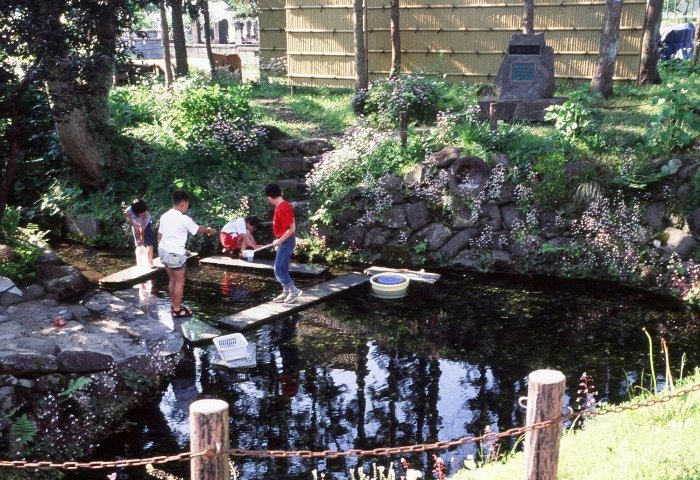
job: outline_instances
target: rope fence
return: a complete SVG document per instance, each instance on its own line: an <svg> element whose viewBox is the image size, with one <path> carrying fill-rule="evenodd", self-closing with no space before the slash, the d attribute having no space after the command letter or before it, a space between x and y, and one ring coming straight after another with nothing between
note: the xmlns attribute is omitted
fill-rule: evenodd
<svg viewBox="0 0 700 480"><path fill-rule="evenodd" d="M60 469L64 470L122 468L185 461L190 461L192 465L192 480L228 480L228 457L266 458L320 458L367 457L422 453L427 451L448 449L467 444L526 435L525 449L528 454L528 437L535 437L537 433L548 429L555 434L556 448L530 448L530 454L537 454L544 450L558 454L558 442L562 422L576 418L601 416L612 413L621 413L662 404L700 390L700 383L668 394L629 405L604 407L561 415L564 389L563 374L550 370L538 370L530 374L527 402L528 412L526 426L513 428L500 432L493 432L478 436L467 436L451 440L403 446L362 449L313 451L253 450L224 448L228 441L228 404L220 400L202 400L194 402L190 407L191 425L191 451L168 456L157 456L147 458L83 462L68 461L60 463L49 461L0 460L0 466L21 469ZM550 413L549 419L530 422L548 408ZM544 478L540 471L529 474L526 478ZM219 468L202 468L212 462L218 463ZM540 460L532 463L528 455L528 464L541 464ZM547 377L543 383L536 380L543 376ZM554 396L547 394L554 385ZM556 473L556 457L553 467ZM548 382L553 377L556 381Z"/></svg>

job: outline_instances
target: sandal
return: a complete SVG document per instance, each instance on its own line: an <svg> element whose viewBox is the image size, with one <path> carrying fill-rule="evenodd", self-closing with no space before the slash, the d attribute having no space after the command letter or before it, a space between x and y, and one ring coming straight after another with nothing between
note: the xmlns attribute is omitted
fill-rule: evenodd
<svg viewBox="0 0 700 480"><path fill-rule="evenodd" d="M189 308L182 306L181 306L179 310L177 310L171 309L171 313L173 317L178 318L183 317L187 317L192 316L192 312Z"/></svg>

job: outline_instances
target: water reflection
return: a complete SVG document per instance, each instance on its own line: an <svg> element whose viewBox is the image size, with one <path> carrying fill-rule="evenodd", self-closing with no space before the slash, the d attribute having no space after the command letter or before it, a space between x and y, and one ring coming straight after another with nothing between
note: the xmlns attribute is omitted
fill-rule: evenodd
<svg viewBox="0 0 700 480"><path fill-rule="evenodd" d="M693 319L675 304L640 292L582 283L527 279L448 275L436 285L411 284L409 297L391 302L371 297L368 288L359 288L317 307L245 334L249 342L257 344L255 367L235 371L217 366L215 347L189 347L172 381L149 415L135 417L133 429L107 441L94 458L105 459L118 456L168 454L188 449L188 404L199 398L220 398L230 404L230 443L233 448L264 450L349 450L432 442L483 433L487 427L498 432L524 423L525 412L518 407L518 398L526 394L526 376L534 369L553 368L565 372L570 405L574 407L576 386L582 371L592 375L603 398L616 403L627 399L628 380L648 370L647 341L640 328L645 327L658 339L660 330L671 343L672 365L678 368L682 352L687 354L689 367L698 365L698 330ZM186 298L205 322L266 300L275 294L274 280L218 270L193 269L188 275ZM328 469L327 478L348 478L347 469L377 461L383 466L399 457L325 459L235 459L243 478L309 478L312 468ZM165 284L158 277L150 288L150 307L161 316ZM446 460L454 457L458 466L467 453L475 454L478 446L468 445L443 453ZM428 474L431 468L428 454L405 455L413 465ZM139 480L144 474L131 470L118 473L120 479ZM187 466L166 467L178 475L187 476Z"/></svg>

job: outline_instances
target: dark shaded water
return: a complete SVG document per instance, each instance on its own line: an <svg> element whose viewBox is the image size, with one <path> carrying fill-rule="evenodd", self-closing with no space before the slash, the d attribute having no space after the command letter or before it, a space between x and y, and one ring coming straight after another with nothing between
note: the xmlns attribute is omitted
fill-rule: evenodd
<svg viewBox="0 0 700 480"><path fill-rule="evenodd" d="M487 426L496 432L524 424L524 412L517 404L518 397L526 395L528 372L542 368L559 369L567 376L567 402L574 407L577 381L584 371L593 376L603 399L614 403L628 399L629 380L639 383L641 375L649 371L648 344L642 326L653 335L658 358L658 340L662 334L669 341L673 367L680 367L683 352L690 368L699 365L699 333L691 314L671 301L648 294L609 285L558 280L455 274L447 274L435 285L412 283L408 297L400 300L380 300L370 295L369 286L362 286L294 316L244 334L257 345L257 366L246 370L231 370L212 365L216 355L214 346L188 347L182 364L160 399L129 416L129 428L105 441L92 458L102 460L174 454L188 449L188 405L198 398L220 398L230 404L230 445L236 449L341 450L414 444L481 434ZM271 274L254 275L218 269L194 267L188 271L185 299L200 320L209 321L268 300L278 292ZM310 478L313 468L328 472L326 477L349 478L346 470L360 465L369 467L374 460L384 466L398 458L319 460L292 459L274 460L236 459L241 478ZM164 273L142 288L158 295L143 306L155 317L170 323ZM456 469L475 448L471 445L440 453ZM407 456L430 479L431 463L428 454ZM132 480L148 478L140 468L119 469L117 479ZM177 476L190 477L187 462L163 467ZM107 478L105 472L82 472L67 479ZM321 279L304 279L301 286L317 283Z"/></svg>

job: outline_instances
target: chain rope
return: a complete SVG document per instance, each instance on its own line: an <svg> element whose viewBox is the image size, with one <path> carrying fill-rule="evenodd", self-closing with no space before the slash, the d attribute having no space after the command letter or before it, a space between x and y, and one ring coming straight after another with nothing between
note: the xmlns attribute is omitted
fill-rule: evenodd
<svg viewBox="0 0 700 480"><path fill-rule="evenodd" d="M700 383L658 398L653 398L639 403L623 406L604 407L580 412L572 412L556 418L523 427L515 427L502 432L490 433L479 436L468 436L447 441L394 447L381 447L369 450L355 449L340 451L327 450L321 451L300 450L296 451L231 449L227 450L208 450L197 452L186 452L169 456L161 456L139 459L128 459L113 461L94 461L82 463L73 461L61 463L54 463L50 461L41 461L33 462L20 460L10 461L0 461L0 467L10 467L22 469L36 468L41 469L53 468L66 470L91 469L143 466L150 464L162 464L179 461L188 461L194 458L205 456L227 455L234 457L267 458L287 458L291 457L310 458L337 458L355 456L381 456L424 452L432 450L442 450L486 440L493 441L497 439L521 435L525 433L550 427L572 418L601 416L611 413L619 413L665 403L669 401L700 390Z"/></svg>

